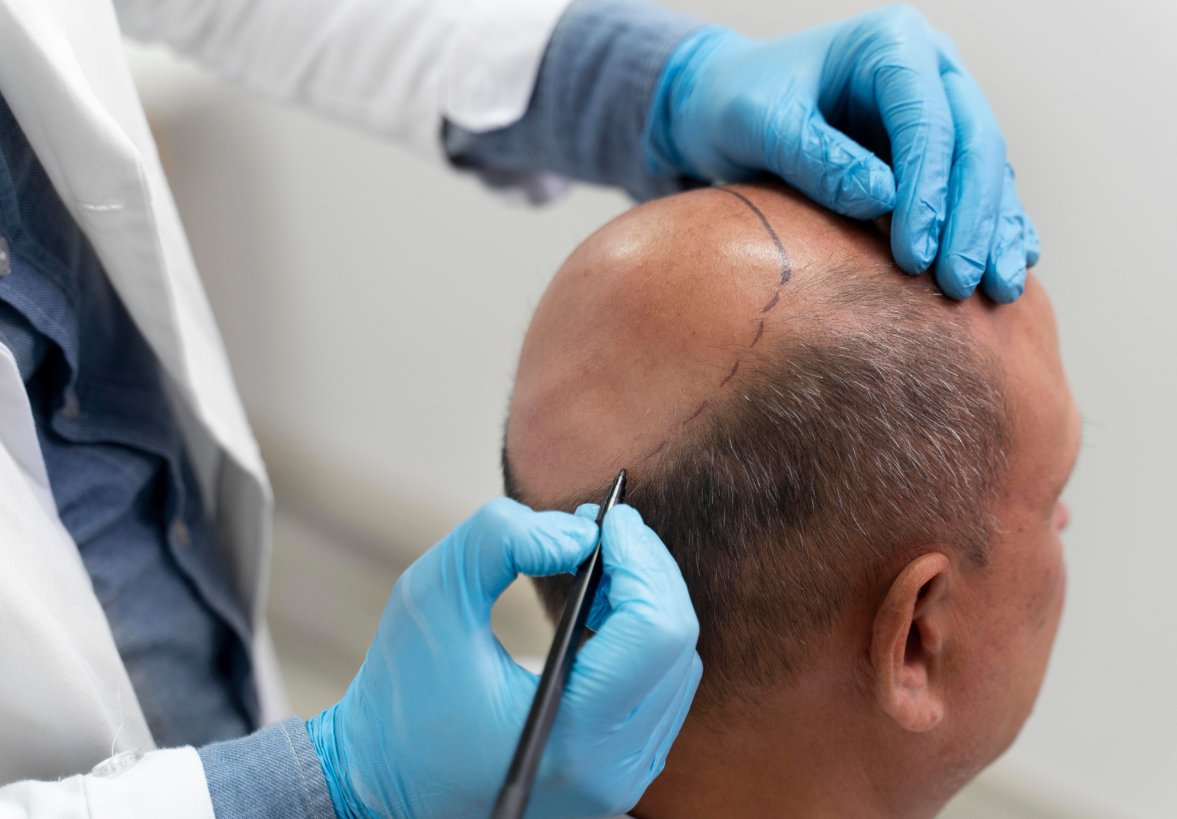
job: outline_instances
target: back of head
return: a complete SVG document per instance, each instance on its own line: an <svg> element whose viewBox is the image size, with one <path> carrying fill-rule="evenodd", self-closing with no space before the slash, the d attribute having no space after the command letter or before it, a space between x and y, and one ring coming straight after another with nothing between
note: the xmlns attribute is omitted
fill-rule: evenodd
<svg viewBox="0 0 1177 819"><path fill-rule="evenodd" d="M970 336L968 318L924 279L907 279L895 269L880 232L827 214L783 190L760 185L698 191L637 208L591 239L567 261L538 309L523 352L504 451L507 494L538 508L567 508L598 499L612 474L623 465L631 475L628 499L676 557L698 614L705 675L696 702L705 706L735 698L754 699L759 688L800 675L834 622L859 601L871 598L892 569L929 544L945 545L983 565L992 533L991 510L1000 490L1011 432L999 365ZM543 603L558 617L569 577L539 579Z"/></svg>

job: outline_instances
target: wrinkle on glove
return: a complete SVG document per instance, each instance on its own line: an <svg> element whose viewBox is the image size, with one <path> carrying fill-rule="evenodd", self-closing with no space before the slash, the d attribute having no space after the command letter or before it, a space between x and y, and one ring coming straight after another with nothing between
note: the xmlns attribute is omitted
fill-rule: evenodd
<svg viewBox="0 0 1177 819"><path fill-rule="evenodd" d="M689 35L669 57L652 101L644 138L647 165L654 173L685 175L716 182L742 181L770 172L827 208L853 218L870 220L890 211L892 250L898 266L915 275L931 268L942 291L952 298L965 299L979 286L993 300L1009 303L1022 294L1027 268L1038 259L1038 236L1018 199L1000 127L982 91L964 67L955 45L910 7L893 6L770 41L751 40L724 28L709 27Z"/></svg>

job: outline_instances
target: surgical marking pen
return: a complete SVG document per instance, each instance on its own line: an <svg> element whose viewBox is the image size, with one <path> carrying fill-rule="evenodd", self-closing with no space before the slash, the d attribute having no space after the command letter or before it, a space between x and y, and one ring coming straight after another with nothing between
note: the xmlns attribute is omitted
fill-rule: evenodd
<svg viewBox="0 0 1177 819"><path fill-rule="evenodd" d="M509 770L491 815L491 819L521 819L527 806L534 781L560 702L566 681L582 638L602 574L601 542L603 537L602 526L606 513L625 498L626 472L622 469L612 484L600 506L596 521L599 530L596 547L587 559L579 566L540 679L535 696Z"/></svg>

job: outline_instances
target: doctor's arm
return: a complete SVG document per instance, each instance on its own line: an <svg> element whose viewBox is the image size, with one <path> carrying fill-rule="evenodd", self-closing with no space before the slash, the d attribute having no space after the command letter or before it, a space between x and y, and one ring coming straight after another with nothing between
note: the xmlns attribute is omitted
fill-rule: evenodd
<svg viewBox="0 0 1177 819"><path fill-rule="evenodd" d="M576 514L536 512L505 498L487 504L414 563L396 583L363 666L339 703L305 724L295 716L243 738L208 746L154 751L110 777L91 774L50 782L19 782L0 788L0 819L333 819L427 819L487 815L504 778L539 678L516 664L491 631L490 612L496 599L519 574L546 575L575 571L596 545L595 507L585 507ZM687 713L703 669L695 648L699 627L678 565L635 510L622 505L608 513L601 530L605 577L589 621L596 634L577 654L535 784L529 816L545 818L618 816L630 809L660 770Z"/></svg>
<svg viewBox="0 0 1177 819"><path fill-rule="evenodd" d="M490 613L496 599L520 573L536 576L574 571L593 549L598 532L589 506L575 516L557 512L535 512L506 498L490 502L418 560L396 583L362 668L339 703L301 726L291 719L246 738L201 749L217 819L239 819L279 815L296 819L330 817L329 808L341 819L429 819L489 815L535 693L537 677L514 663L490 629ZM605 577L590 623L597 633L577 654L533 791L531 817L612 817L629 811L661 768L684 719L703 671L695 646L699 627L677 564L634 509L622 506L609 513L601 529Z"/></svg>
<svg viewBox="0 0 1177 819"><path fill-rule="evenodd" d="M1038 260L1038 237L1017 196L1000 126L978 85L967 72L953 43L910 7L894 6L773 40L759 41L651 5L623 0L574 0L558 23L546 51L529 108L520 122L499 130L473 129L451 118L444 133L447 151L458 164L474 167L493 185L511 180L509 175L538 169L599 183L617 185L641 200L701 184L747 180L768 172L832 210L862 220L892 212L892 250L899 266L913 275L931 267L945 294L966 299L978 285L995 301L1009 302L1021 295L1027 267Z"/></svg>
<svg viewBox="0 0 1177 819"><path fill-rule="evenodd" d="M1038 260L1038 237L1018 198L999 123L951 41L910 7L894 6L772 40L755 40L649 4L623 0L394 0L114 0L125 32L140 39L165 41L231 80L280 101L300 104L478 171L490 184L523 188L535 202L551 196L557 176L621 186L642 199L699 184L740 180L770 172L835 212L866 220L892 212L892 244L897 264L911 274L931 268L946 295L965 299L978 285L996 301L1013 301L1023 290L1026 268Z"/></svg>

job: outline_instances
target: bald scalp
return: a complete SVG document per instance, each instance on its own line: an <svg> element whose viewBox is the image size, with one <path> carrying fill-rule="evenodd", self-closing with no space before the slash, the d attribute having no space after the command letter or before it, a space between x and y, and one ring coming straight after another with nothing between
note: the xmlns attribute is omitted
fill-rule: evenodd
<svg viewBox="0 0 1177 819"><path fill-rule="evenodd" d="M538 309L524 347L502 461L507 494L537 508L570 508L598 498L620 465L632 475L627 500L662 538L682 570L700 621L699 650L706 668L697 703L707 707L798 674L837 618L918 548L941 544L983 564L991 537L990 510L1001 492L1011 425L999 367L970 333L966 315L946 308L937 289L898 274L878 237L773 187L741 186L696 192L642 213L638 208L585 243L561 270ZM559 616L568 577L538 579L537 587L550 615Z"/></svg>

